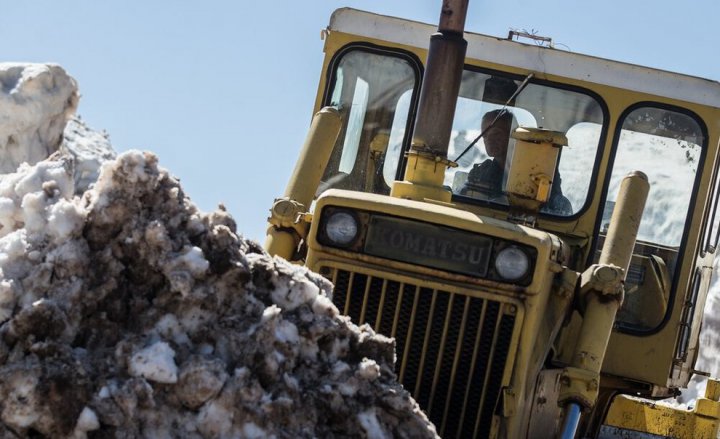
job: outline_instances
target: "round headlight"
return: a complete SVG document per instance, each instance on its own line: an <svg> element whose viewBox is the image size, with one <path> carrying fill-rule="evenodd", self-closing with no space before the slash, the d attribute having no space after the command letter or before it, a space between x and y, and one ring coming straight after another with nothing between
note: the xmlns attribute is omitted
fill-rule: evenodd
<svg viewBox="0 0 720 439"><path fill-rule="evenodd" d="M499 252L495 260L495 267L497 272L503 279L510 280L517 280L525 276L529 268L529 260L527 254L518 248L510 246L504 249Z"/></svg>
<svg viewBox="0 0 720 439"><path fill-rule="evenodd" d="M354 216L346 212L336 212L330 214L325 225L325 234L332 243L338 245L346 245L352 242L356 237L358 233L358 225Z"/></svg>

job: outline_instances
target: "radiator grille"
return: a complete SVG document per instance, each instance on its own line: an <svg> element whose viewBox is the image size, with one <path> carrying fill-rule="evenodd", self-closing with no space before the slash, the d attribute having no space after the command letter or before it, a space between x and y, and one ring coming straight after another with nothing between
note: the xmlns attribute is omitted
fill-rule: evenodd
<svg viewBox="0 0 720 439"><path fill-rule="evenodd" d="M500 302L473 297L338 269L324 270L335 284L333 300L340 311L348 315L358 324L367 323L378 332L396 338L397 374L404 387L410 391L444 438L489 437L501 390L501 385L515 324L514 307Z"/></svg>

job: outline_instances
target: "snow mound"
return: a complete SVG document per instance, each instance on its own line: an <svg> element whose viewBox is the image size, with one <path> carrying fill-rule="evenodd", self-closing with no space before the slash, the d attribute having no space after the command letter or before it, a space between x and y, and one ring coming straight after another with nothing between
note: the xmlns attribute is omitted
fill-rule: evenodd
<svg viewBox="0 0 720 439"><path fill-rule="evenodd" d="M58 149L63 138L63 131L67 121L75 111L79 99L76 82L59 66L51 64L34 64L0 63L0 155L3 159L0 163L0 173L14 172L22 162L34 164L46 158Z"/></svg>
<svg viewBox="0 0 720 439"><path fill-rule="evenodd" d="M98 178L101 165L106 161L114 159L117 155L111 144L107 133L99 133L91 129L78 117L72 117L65 127L63 140L58 150L74 158L74 169L75 195L82 195Z"/></svg>
<svg viewBox="0 0 720 439"><path fill-rule="evenodd" d="M86 437L90 431L103 437L316 437L339 436L376 437L436 437L435 429L394 376L394 348L392 340L374 333L369 327L356 327L330 303L331 284L319 275L266 254L259 246L238 236L231 216L222 209L208 214L200 212L185 195L177 180L160 167L154 154L132 151L102 163L97 181L82 196L75 196L78 155L59 153L33 166L27 165L0 180L0 390L0 436Z"/></svg>

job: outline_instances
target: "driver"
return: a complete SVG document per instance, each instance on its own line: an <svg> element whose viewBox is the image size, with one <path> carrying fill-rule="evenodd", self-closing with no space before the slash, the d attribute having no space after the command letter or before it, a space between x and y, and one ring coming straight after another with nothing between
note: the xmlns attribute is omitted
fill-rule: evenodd
<svg viewBox="0 0 720 439"><path fill-rule="evenodd" d="M485 132L483 136L486 151L489 158L480 163L476 163L470 171L463 193L470 191L479 191L493 199L503 195L502 186L510 134L515 119L511 111L493 110L484 115L481 122L481 132Z"/></svg>

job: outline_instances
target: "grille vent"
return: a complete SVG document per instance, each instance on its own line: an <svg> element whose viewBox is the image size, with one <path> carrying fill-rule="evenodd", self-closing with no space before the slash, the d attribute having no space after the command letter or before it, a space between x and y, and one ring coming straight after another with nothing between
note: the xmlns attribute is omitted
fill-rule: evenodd
<svg viewBox="0 0 720 439"><path fill-rule="evenodd" d="M322 271L335 283L333 301L340 311L349 315L356 324L367 323L378 332L395 338L397 358L396 372L405 388L410 391L434 424L442 438L489 437L493 429L492 425L501 390L501 385L516 320L512 305L386 279L343 270L326 268Z"/></svg>

